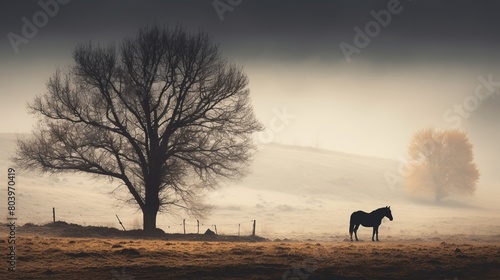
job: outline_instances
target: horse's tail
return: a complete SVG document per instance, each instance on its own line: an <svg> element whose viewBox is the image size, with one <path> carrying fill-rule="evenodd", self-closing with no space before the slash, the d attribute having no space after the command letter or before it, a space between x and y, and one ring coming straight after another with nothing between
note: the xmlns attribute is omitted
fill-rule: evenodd
<svg viewBox="0 0 500 280"><path fill-rule="evenodd" d="M353 214L351 214L350 218L349 233L352 241L352 235L354 230L355 224L353 222Z"/></svg>

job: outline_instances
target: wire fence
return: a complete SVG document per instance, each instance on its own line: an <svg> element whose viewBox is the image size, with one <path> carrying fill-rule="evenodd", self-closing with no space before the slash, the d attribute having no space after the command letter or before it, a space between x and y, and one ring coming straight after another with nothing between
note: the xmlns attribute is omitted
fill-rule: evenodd
<svg viewBox="0 0 500 280"><path fill-rule="evenodd" d="M203 234L209 229L217 234L224 235L236 235L247 236L255 234L256 220L243 220L235 222L229 222L218 223L212 220L199 220L192 218L180 219L164 218L157 221L157 227L167 233L184 234ZM87 226L110 227L127 230L142 229L142 215L137 214L133 215L128 214L116 214L112 213L99 215L76 213L69 211L59 210L53 207L52 217L46 216L47 218L38 219L36 224L45 224L57 221L61 221Z"/></svg>
<svg viewBox="0 0 500 280"><path fill-rule="evenodd" d="M156 225L165 231L165 227L169 230L165 232L193 234L198 233L202 234L208 229L209 229L218 234L229 235L253 235L253 228L254 220L241 221L236 223L221 223L221 224L208 221L204 222L199 220L186 219L181 221L181 223L177 224L162 224Z"/></svg>

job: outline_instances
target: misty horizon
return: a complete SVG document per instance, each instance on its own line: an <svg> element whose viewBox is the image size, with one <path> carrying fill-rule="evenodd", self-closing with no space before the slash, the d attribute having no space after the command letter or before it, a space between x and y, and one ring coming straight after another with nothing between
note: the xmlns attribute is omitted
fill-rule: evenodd
<svg viewBox="0 0 500 280"><path fill-rule="evenodd" d="M5 174L4 218L0 231L7 239L4 266L22 278L88 279L161 279L171 277L182 279L299 279L451 279L468 278L495 279L500 267L499 171L500 115L500 39L498 35L500 1L324 0L265 0L101 1L39 0L35 1L4 1L0 10L0 165ZM70 77L68 91L62 79L52 79L55 74Z"/></svg>
<svg viewBox="0 0 500 280"><path fill-rule="evenodd" d="M285 111L294 116L279 133L274 133L272 141L285 144L319 147L331 150L395 159L405 155L409 139L417 131L426 127L459 128L467 132L476 148L476 154L481 160L483 143L492 148L498 137L498 124L494 121L500 106L496 81L500 81L495 50L500 44L494 34L494 22L499 20L491 14L494 3L443 2L436 4L394 1L396 13L385 19L382 11L386 11L391 1L372 1L366 5L338 2L315 1L307 5L293 2L266 4L264 10L260 1L243 2L232 10L217 10L212 3L202 4L195 1L172 4L166 3L154 8L146 2L138 8L138 3L128 2L119 5L124 12L107 17L104 11L113 8L113 3L81 3L69 2L60 6L56 14L27 41L14 46L8 34L22 35L24 25L38 12L44 10L39 4L25 5L10 4L11 11L3 17L1 46L0 91L3 97L0 113L3 121L0 132L13 133L29 133L36 124L34 117L27 114L26 103L46 91L45 84L55 71L72 65L72 52L76 45L90 41L97 43L115 43L118 47L122 38L133 36L139 26L155 23L174 25L179 23L194 31L200 29L211 35L220 46L222 55L243 69L248 76L253 106L258 119L268 127L278 111ZM352 53L348 60L339 46L344 43L354 47L358 28L366 35L366 26L378 20L384 24L366 46L360 46L359 53ZM485 79L493 81L494 93L469 105L465 104ZM83 17L94 10L103 11L93 16L90 23ZM441 20L440 11L447 11L447 20ZM146 16L147 12L153 13L153 19ZM479 17L474 10L483 12ZM463 110L464 105L473 110ZM463 21L454 20L461 17Z"/></svg>
<svg viewBox="0 0 500 280"><path fill-rule="evenodd" d="M0 54L0 92L4 101L0 104L1 133L30 133L37 125L36 117L28 114L26 105L36 96L46 92L45 84L57 69L64 70L73 65L72 52L77 45L88 42L111 44L118 48L123 38L134 36L139 27L154 23L172 26L179 24L194 32L201 30L208 33L220 45L221 55L244 71L249 79L250 96L256 117L267 128L254 136L257 144L275 143L316 148L390 159L402 163L406 161L409 141L414 133L424 128L459 129L467 133L474 148L473 153L482 175L480 180L493 181L499 178L495 168L500 162L490 150L495 150L500 136L497 119L500 111L500 85L499 60L496 54L500 41L494 34L498 19L493 12L497 4L489 2L445 1L439 3L402 1L363 1L359 3L315 1L303 5L300 1L266 3L259 1L242 1L234 7L217 6L217 1L210 3L191 1L159 4L128 2L113 3L49 1L27 5L9 3L10 10L2 16L2 35ZM114 7L120 7L120 12L108 14Z"/></svg>

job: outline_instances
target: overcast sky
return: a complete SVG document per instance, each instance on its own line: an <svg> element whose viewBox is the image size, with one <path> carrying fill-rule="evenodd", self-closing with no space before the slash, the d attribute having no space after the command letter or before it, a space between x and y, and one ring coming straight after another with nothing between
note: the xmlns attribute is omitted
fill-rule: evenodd
<svg viewBox="0 0 500 280"><path fill-rule="evenodd" d="M3 1L0 10L0 132L29 132L34 124L34 118L26 113L26 102L45 91L45 83L57 67L71 66L71 52L81 42L120 42L121 38L135 35L139 26L153 23L182 24L190 30L201 29L211 34L227 58L243 68L249 77L253 103L257 116L269 129L260 140L325 148L353 153L393 158L404 156L409 139L415 131L431 126L445 128L458 127L466 131L477 148L477 158L498 164L497 159L489 158L499 141L500 86L492 86L493 92L488 96L484 90L482 101L473 96L477 88L487 89L479 79L500 81L500 37L498 33L500 2L496 1L315 1L222 0L218 1L76 1L59 0L57 10L51 5L48 16L40 3L56 3L55 1ZM35 32L25 26L27 22L40 25ZM370 42L361 40L364 35Z"/></svg>

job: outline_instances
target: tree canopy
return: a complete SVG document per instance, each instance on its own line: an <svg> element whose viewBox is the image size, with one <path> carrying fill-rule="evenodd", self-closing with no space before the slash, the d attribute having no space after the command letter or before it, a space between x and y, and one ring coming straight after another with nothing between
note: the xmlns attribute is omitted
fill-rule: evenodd
<svg viewBox="0 0 500 280"><path fill-rule="evenodd" d="M434 195L435 201L438 202L443 198L454 192L467 195L473 194L476 189L480 174L474 162L473 150L473 146L469 141L467 136L464 132L457 130L447 130L443 131L430 128L419 131L411 139L408 151L409 155L409 170L406 179L406 187L409 192L415 194Z"/></svg>
<svg viewBox="0 0 500 280"><path fill-rule="evenodd" d="M182 208L193 214L203 214L207 206L200 202L199 189L215 188L222 179L239 179L245 175L254 147L252 133L263 129L253 114L248 87L248 79L241 69L229 63L221 57L217 46L205 32L191 34L180 27L170 28L155 25L139 29L136 37L123 40L119 47L88 43L77 46L73 53L74 63L67 71L58 71L47 81L47 92L36 97L29 105L29 111L39 117L39 124L30 139L19 140L16 161L22 167L51 173L64 172L83 172L120 181L143 212L145 230L155 230L157 212L173 206Z"/></svg>

